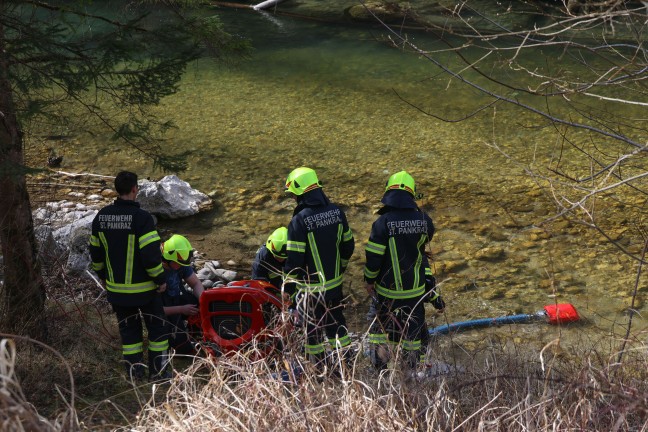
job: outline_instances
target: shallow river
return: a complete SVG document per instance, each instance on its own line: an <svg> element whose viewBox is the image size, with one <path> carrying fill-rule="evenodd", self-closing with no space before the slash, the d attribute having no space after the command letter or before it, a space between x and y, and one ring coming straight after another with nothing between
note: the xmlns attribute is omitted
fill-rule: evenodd
<svg viewBox="0 0 648 432"><path fill-rule="evenodd" d="M179 150L192 149L188 171L180 176L216 199L216 211L172 224L168 228L191 235L197 249L207 251L213 259L237 259L242 275L257 248L274 228L289 223L293 203L282 195L282 182L293 168L305 165L316 169L330 199L344 207L357 242L345 287L360 317L366 305L361 278L365 243L388 176L405 168L416 178L418 190L424 194L419 204L431 214L438 230L431 244L433 267L448 305L446 318L436 317L436 324L516 313L532 313L556 301L573 303L585 319L585 324L568 329L575 337L586 329L621 332L637 266L591 230L563 220L542 224L556 212L554 202L524 171L524 167L547 167L560 146L553 130L523 127L534 122L530 115L501 106L486 110L465 122L447 123L426 115L401 100L405 99L441 115L459 118L473 111L483 101L478 93L463 88L424 59L391 48L376 40L381 31L310 22L233 10L222 10L230 31L252 39L254 47L251 58L230 68L205 59L189 67L179 93L165 101L160 114L172 116L180 129L172 133L169 145ZM66 151L66 167L108 174L127 167L145 176L160 177L142 157L108 150L102 137L80 138L87 152ZM547 342L544 325L506 330L516 336ZM423 45L441 47L427 35L411 35ZM521 163L514 163L489 146L495 143ZM534 53L540 63L549 53ZM622 212L612 206L604 212ZM436 54L438 60L450 55ZM569 149L561 157L569 159Z"/></svg>

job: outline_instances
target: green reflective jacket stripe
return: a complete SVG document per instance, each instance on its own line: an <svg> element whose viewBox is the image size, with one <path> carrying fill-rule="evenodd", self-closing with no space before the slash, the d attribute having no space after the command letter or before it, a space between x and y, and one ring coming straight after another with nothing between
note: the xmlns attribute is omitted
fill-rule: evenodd
<svg viewBox="0 0 648 432"><path fill-rule="evenodd" d="M374 253L378 255L384 255L386 250L386 246L376 243L369 241L365 247L365 251Z"/></svg>
<svg viewBox="0 0 648 432"><path fill-rule="evenodd" d="M352 240L353 239L353 235L351 229L349 228L348 230L344 232L343 237L343 241L347 242Z"/></svg>
<svg viewBox="0 0 648 432"><path fill-rule="evenodd" d="M397 291L402 291L403 288L401 272L398 254L394 237L389 237L389 245L391 262L393 271L395 288L393 288Z"/></svg>
<svg viewBox="0 0 648 432"><path fill-rule="evenodd" d="M300 242L292 240L293 241L289 240L287 242L287 250L290 251L302 253L305 253L306 249L306 243L304 242Z"/></svg>
<svg viewBox="0 0 648 432"><path fill-rule="evenodd" d="M139 240L139 248L142 249L149 244L155 241L159 241L161 240L157 231L151 231L139 237L138 242Z"/></svg>
<svg viewBox="0 0 648 432"><path fill-rule="evenodd" d="M376 282L375 287L377 293L384 297L394 299L407 299L419 297L425 295L425 283L419 287L409 290L397 290L389 289L380 285Z"/></svg>
<svg viewBox="0 0 648 432"><path fill-rule="evenodd" d="M135 235L129 234L128 236L126 256L125 278L124 279L125 284L131 284L132 282L133 265L134 255L134 251Z"/></svg>
<svg viewBox="0 0 648 432"><path fill-rule="evenodd" d="M421 284L420 277L420 271L421 265L423 261L423 254L419 253L416 260L414 270L414 286L418 286ZM420 250L423 248L427 240L427 237L422 236L417 244L417 248ZM424 270L424 274L426 273L425 270L427 270L427 261L426 266ZM423 285L425 285L425 281L422 281Z"/></svg>
<svg viewBox="0 0 648 432"><path fill-rule="evenodd" d="M317 280L308 283L298 282L296 286L301 290L313 293L320 292L324 292L339 287L343 281L343 276L342 272L345 266L339 252L339 247L336 248L337 252L336 259L335 277L322 283L324 270L313 231L307 234L309 251L310 249L312 257L315 266ZM339 224L338 231L337 246L342 240L342 225ZM306 243L297 242L293 242L293 248L295 243L301 246L303 243L303 248L302 252L305 252ZM291 250L296 251L296 249Z"/></svg>
<svg viewBox="0 0 648 432"><path fill-rule="evenodd" d="M375 279L378 275L380 270L372 271L370 271L366 266L364 269L364 273L365 277L371 279Z"/></svg>
<svg viewBox="0 0 648 432"><path fill-rule="evenodd" d="M134 235L128 235L128 244L126 253L125 272L124 278L125 282L120 284L113 282L114 278L108 251L108 243L103 232L99 232L99 236L104 247L105 251L105 260L108 272L107 279L107 285L120 286L125 288L118 288L111 290L115 292L130 293L142 292L149 291L149 289L138 290L129 288L142 286L142 283L136 284L132 284L132 277L134 257L134 243L135 239ZM163 273L164 269L161 263L151 269L147 268L146 272L153 278ZM93 269L100 270L103 268L103 263L93 263ZM144 282L147 284L150 282ZM154 287L155 285L151 282Z"/></svg>
<svg viewBox="0 0 648 432"><path fill-rule="evenodd" d="M387 205L383 210L380 216L373 224L369 239L365 248L366 263L363 271L365 282L375 285L377 293L382 297L393 299L410 299L425 295L426 278L432 275L425 251L425 246L434 233L434 225L428 215L418 210L415 206L398 208Z"/></svg>
<svg viewBox="0 0 648 432"><path fill-rule="evenodd" d="M105 251L105 262L107 273L106 278L107 276L107 280L114 280L113 272L109 257L109 250L108 243L105 236L103 232L99 232L98 234L102 244Z"/></svg>
<svg viewBox="0 0 648 432"><path fill-rule="evenodd" d="M343 240L344 235L343 232L343 225L339 223L338 227L336 241L336 248L335 271L335 278L339 277L346 267L340 255L340 244ZM317 250L317 257L312 256L316 263L319 261L321 267L321 260L319 256L319 252ZM312 239L312 244L315 244L315 239L312 232L309 235L309 245ZM318 274L324 275L323 267L321 273L318 268ZM316 245L315 249L311 248L312 253L315 254L316 252ZM344 261L348 263L348 259Z"/></svg>
<svg viewBox="0 0 648 432"><path fill-rule="evenodd" d="M161 263L156 266L151 268L147 268L146 270L147 274L153 278L163 273L164 269Z"/></svg>
<svg viewBox="0 0 648 432"><path fill-rule="evenodd" d="M343 280L342 276L353 252L355 242L344 212L334 204L329 202L319 189L302 199L295 210L288 228L288 239L287 256L284 266L285 272L293 276L293 281L286 285L287 292L292 295L297 290L306 290L312 292L325 292L326 298L332 298L341 293Z"/></svg>
<svg viewBox="0 0 648 432"><path fill-rule="evenodd" d="M339 287L343 281L343 274L333 279L329 280L324 284L318 283L308 283L298 282L296 283L298 288L303 291L312 293L323 292Z"/></svg>
<svg viewBox="0 0 648 432"><path fill-rule="evenodd" d="M98 262L92 261L91 266L92 270L97 271L103 270L105 266L103 260L102 262ZM91 235L90 240L90 245L94 247L101 247L101 243L99 238L95 235Z"/></svg>
<svg viewBox="0 0 648 432"><path fill-rule="evenodd" d="M324 270L319 253L317 249L317 243L314 236L313 232L309 232L307 235L308 243L312 256L319 281L323 280Z"/></svg>
<svg viewBox="0 0 648 432"><path fill-rule="evenodd" d="M338 229L336 243L336 251L335 270L335 274L336 276L340 274L341 272L340 268L344 266L343 265L341 261L340 252L340 244L342 240L343 235L342 230L343 232L343 227L340 223L340 225L338 225Z"/></svg>
<svg viewBox="0 0 648 432"><path fill-rule="evenodd" d="M108 280L106 280L106 289L112 292L129 294L140 293L150 291L157 289L157 285L152 281L147 281L145 282L132 284L118 283Z"/></svg>
<svg viewBox="0 0 648 432"><path fill-rule="evenodd" d="M99 271L104 269L104 263L102 262L98 263L96 262L92 262L91 264L92 270L97 271Z"/></svg>
<svg viewBox="0 0 648 432"><path fill-rule="evenodd" d="M139 248L142 249L153 242L161 240L157 231L152 231L139 237ZM164 270L160 262L160 264L154 267L145 269L148 275L154 278L163 273ZM132 252L131 244L129 242L129 252ZM130 263L132 267L132 260Z"/></svg>
<svg viewBox="0 0 648 432"><path fill-rule="evenodd" d="M101 209L93 220L91 233L89 237L89 250L94 269L99 277L106 283L107 298L110 303L122 306L137 306L149 302L155 295L156 286L165 283L165 273L162 263L159 234L155 229L154 219L149 213L141 209L138 202L117 198L113 203Z"/></svg>

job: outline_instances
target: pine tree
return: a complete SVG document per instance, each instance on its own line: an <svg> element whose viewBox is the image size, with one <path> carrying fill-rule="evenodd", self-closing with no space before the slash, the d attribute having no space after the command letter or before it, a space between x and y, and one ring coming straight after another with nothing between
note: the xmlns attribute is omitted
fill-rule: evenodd
<svg viewBox="0 0 648 432"><path fill-rule="evenodd" d="M26 178L35 167L26 166L24 158L24 125L46 121L51 124L70 125L81 115L91 116L110 133L120 148L131 146L149 157L154 165L168 171L181 171L184 167L185 154L170 154L160 145L164 132L173 126L172 122L152 115L149 108L160 103L161 99L177 91L179 82L187 64L207 52L214 55L247 49L245 42L236 40L223 31L217 18L192 13L187 2L160 1L151 3L100 2L110 13L93 13L86 10L87 2L0 1L0 112L2 124L0 128L0 240L4 262L4 283L0 297L0 328L41 338L45 330L39 319L43 311L46 297L39 264Z"/></svg>

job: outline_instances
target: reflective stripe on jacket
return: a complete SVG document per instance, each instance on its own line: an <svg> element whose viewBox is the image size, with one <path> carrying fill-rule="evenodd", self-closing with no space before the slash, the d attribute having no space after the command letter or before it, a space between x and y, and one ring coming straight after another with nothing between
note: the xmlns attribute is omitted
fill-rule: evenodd
<svg viewBox="0 0 648 432"><path fill-rule="evenodd" d="M379 218L374 222L368 243L365 248L366 264L364 271L364 278L369 283L374 283L376 291L380 296L391 299L408 299L421 297L426 293L425 284L426 275L431 275L428 260L424 252L425 246L431 239L434 233L434 226L430 216L416 208L396 208L386 207Z"/></svg>
<svg viewBox="0 0 648 432"><path fill-rule="evenodd" d="M134 305L145 303L160 284L165 283L165 274L161 263L160 238L155 228L152 216L139 207L139 203L118 198L114 203L101 209L93 221L89 247L92 260L92 268L106 283L108 294L108 300L112 303L123 305Z"/></svg>
<svg viewBox="0 0 648 432"><path fill-rule="evenodd" d="M323 195L322 202L314 204L302 204L297 208L288 228L287 257L284 269L287 276L299 281L296 288L308 292L327 292L327 297L333 298L341 294L343 275L354 249L354 238L344 213L340 208L327 200L319 189L313 192ZM287 290L291 295L296 287L287 285Z"/></svg>

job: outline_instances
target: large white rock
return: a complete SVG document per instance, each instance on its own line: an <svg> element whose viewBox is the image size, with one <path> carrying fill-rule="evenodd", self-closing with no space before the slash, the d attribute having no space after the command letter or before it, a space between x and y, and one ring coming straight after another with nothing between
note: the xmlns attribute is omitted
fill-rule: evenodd
<svg viewBox="0 0 648 432"><path fill-rule="evenodd" d="M188 183L180 179L174 175L169 175L156 182L145 180L140 181L137 199L142 208L155 215L169 219L175 219L193 215L212 206L212 200L205 194L192 188Z"/></svg>
<svg viewBox="0 0 648 432"><path fill-rule="evenodd" d="M65 248L60 245L55 239L53 235L53 231L52 227L45 225L41 225L36 227L35 225L34 232L38 248L38 255L44 265L48 265L59 260L60 256L66 252Z"/></svg>
<svg viewBox="0 0 648 432"><path fill-rule="evenodd" d="M237 272L231 270L221 269L216 269L215 275L216 277L224 282L231 282L237 279Z"/></svg>
<svg viewBox="0 0 648 432"><path fill-rule="evenodd" d="M88 244L92 229L91 224L85 225L80 224L75 226L70 232L68 240L69 253L66 265L66 273L87 277L86 269L90 269L91 259L88 248Z"/></svg>
<svg viewBox="0 0 648 432"><path fill-rule="evenodd" d="M54 238L58 243L60 245L66 248L70 248L70 241L77 231L82 230L82 232L87 233L86 244L88 244L92 226L92 222L98 211L90 211L92 212L78 214L79 218L72 218L74 220L57 228L53 225L54 230L52 234Z"/></svg>
<svg viewBox="0 0 648 432"><path fill-rule="evenodd" d="M203 269L198 270L197 275L198 279L202 281L209 280L215 277L215 273L209 268L207 267L201 268Z"/></svg>

